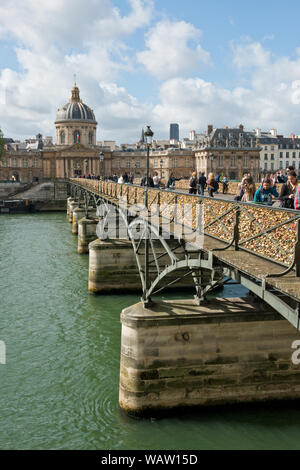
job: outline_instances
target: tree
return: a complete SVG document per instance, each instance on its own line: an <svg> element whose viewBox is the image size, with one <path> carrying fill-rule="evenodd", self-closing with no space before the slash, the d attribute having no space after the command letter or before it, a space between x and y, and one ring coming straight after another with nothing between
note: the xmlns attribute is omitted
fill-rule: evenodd
<svg viewBox="0 0 300 470"><path fill-rule="evenodd" d="M2 160L4 158L5 154L5 142L3 133L1 129L0 130L0 160Z"/></svg>

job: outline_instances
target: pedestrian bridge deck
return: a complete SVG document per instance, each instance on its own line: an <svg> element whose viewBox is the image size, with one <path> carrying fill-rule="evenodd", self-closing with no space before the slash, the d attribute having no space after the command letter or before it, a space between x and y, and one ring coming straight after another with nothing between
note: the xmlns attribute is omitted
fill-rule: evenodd
<svg viewBox="0 0 300 470"><path fill-rule="evenodd" d="M298 330L300 325L300 245L299 241L300 225L300 213L296 211L262 206L251 203L244 203L190 195L183 193L150 188L148 192L148 203L149 209L158 207L160 220L165 220L169 219L171 230L188 220L194 231L202 229L204 233L203 243L199 248L223 267L226 275L239 282L268 303L292 323ZM114 183L80 179L73 179L69 181L80 191L85 191L103 199L115 205L126 204L131 207L144 203L144 188L132 185L122 185ZM189 219L183 214L186 207ZM282 277L277 275L286 272ZM198 226L201 218L201 228Z"/></svg>

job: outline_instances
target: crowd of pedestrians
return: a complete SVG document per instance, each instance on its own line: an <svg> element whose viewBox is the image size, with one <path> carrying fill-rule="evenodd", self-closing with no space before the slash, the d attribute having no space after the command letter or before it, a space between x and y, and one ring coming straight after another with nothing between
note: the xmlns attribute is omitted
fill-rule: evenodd
<svg viewBox="0 0 300 470"><path fill-rule="evenodd" d="M238 191L235 200L250 203L250 202L262 205L272 206L276 199L282 208L300 210L300 183L298 180L298 176L293 167L289 167L284 175L283 171L278 171L276 174L272 173L266 175L258 185L256 185L252 176L249 172L244 175L241 182L238 186ZM223 175L210 173L207 177L203 172L199 174L193 172L189 181L189 194L204 196L206 190L210 198L212 198L221 191L224 195L228 192L229 184L229 178ZM121 184L134 184L134 175L131 173L125 173L119 176L115 173L108 177L102 178L106 181L110 181ZM156 171L153 176L149 176L148 181L148 187L155 188L161 187L161 179ZM167 182L166 187L171 190L175 190L176 181L180 180L171 173ZM94 180L100 180L100 177L93 174L79 175L76 177ZM146 176L141 179L141 186L146 186ZM280 184L280 192L277 191Z"/></svg>
<svg viewBox="0 0 300 470"><path fill-rule="evenodd" d="M229 179L225 176L217 175L215 176L212 172L206 178L205 173L202 173L198 176L196 172L194 172L191 177L189 183L189 194L198 194L204 197L206 188L209 196L210 197L214 197L214 194L218 194L220 189L220 185L222 185L222 190L223 194L227 194L229 183Z"/></svg>

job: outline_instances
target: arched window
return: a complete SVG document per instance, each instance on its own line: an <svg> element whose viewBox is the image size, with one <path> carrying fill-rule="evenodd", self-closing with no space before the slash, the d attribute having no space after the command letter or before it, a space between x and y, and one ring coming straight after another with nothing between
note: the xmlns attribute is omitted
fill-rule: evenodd
<svg viewBox="0 0 300 470"><path fill-rule="evenodd" d="M93 132L89 132L89 138L88 136L89 144L92 145L93 143Z"/></svg>
<svg viewBox="0 0 300 470"><path fill-rule="evenodd" d="M61 144L65 144L65 133L66 132L62 131L60 137L60 142Z"/></svg>
<svg viewBox="0 0 300 470"><path fill-rule="evenodd" d="M75 143L80 143L80 133L78 130L74 132L74 143L77 144Z"/></svg>

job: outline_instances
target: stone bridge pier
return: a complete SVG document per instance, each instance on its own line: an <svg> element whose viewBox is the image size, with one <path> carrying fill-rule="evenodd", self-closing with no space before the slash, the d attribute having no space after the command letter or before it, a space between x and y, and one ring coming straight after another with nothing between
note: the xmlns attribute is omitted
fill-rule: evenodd
<svg viewBox="0 0 300 470"><path fill-rule="evenodd" d="M121 316L122 327L119 402L121 409L131 415L142 417L155 416L163 412L193 407L198 408L243 403L288 400L298 400L300 396L300 366L292 363L293 343L300 339L300 334L288 321L265 305L252 304L244 299L226 299L220 298L208 302L199 308L193 301L171 301L159 302L147 310L141 303L125 309Z"/></svg>

